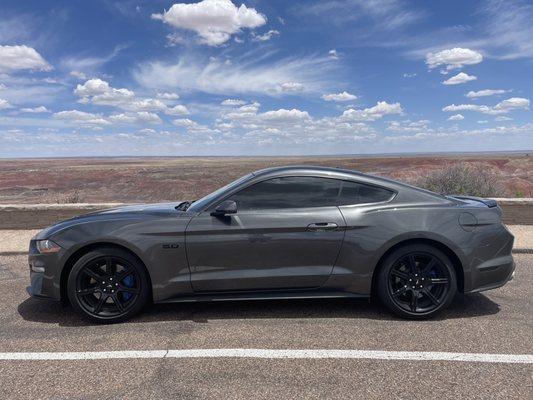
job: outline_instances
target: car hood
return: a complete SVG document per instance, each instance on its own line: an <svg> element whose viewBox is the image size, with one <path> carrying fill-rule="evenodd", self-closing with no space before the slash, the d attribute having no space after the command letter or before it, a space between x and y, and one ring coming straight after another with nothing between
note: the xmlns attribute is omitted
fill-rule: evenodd
<svg viewBox="0 0 533 400"><path fill-rule="evenodd" d="M161 218L172 215L178 216L184 211L179 211L175 209L176 205L180 204L180 200L176 202L168 203L142 204L128 205L101 210L81 215L59 222L44 229L34 236L33 240L45 239L49 238L53 235L63 230L76 225L94 222L117 221L119 224L122 219L125 223L130 220L140 220L148 217Z"/></svg>
<svg viewBox="0 0 533 400"><path fill-rule="evenodd" d="M136 204L117 207L97 211L86 214L74 218L81 218L91 216L95 216L123 214L140 214L138 213L155 215L160 214L175 214L178 212L175 208L182 201L176 201L178 202L166 203L140 204Z"/></svg>

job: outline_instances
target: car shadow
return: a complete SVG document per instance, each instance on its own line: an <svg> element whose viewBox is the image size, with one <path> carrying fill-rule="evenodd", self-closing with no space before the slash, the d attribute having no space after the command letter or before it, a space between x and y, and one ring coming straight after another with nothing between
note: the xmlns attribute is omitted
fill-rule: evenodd
<svg viewBox="0 0 533 400"><path fill-rule="evenodd" d="M328 318L344 318L382 320L400 320L374 301L355 299L306 299L292 300L269 300L193 303L156 304L150 306L145 312L125 323L159 322L166 321L190 321L198 323L207 323L211 320L238 319L277 319L288 318L292 319L313 318L317 319ZM29 298L18 305L18 313L24 320L44 323L57 324L70 327L96 325L75 314L71 307L55 302L44 301ZM430 321L467 318L492 315L500 312L500 306L483 294L458 294L448 309Z"/></svg>

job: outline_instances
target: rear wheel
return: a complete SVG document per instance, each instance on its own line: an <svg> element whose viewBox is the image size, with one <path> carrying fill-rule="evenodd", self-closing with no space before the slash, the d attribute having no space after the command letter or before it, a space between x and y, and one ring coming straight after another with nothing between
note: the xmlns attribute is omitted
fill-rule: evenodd
<svg viewBox="0 0 533 400"><path fill-rule="evenodd" d="M392 252L385 260L380 268L377 283L378 296L383 304L397 315L408 318L428 318L445 309L451 302L457 291L457 282L454 267L448 256L438 249L428 245L419 244L402 247Z"/></svg>
<svg viewBox="0 0 533 400"><path fill-rule="evenodd" d="M110 323L122 321L130 318L141 310L147 302L149 294L149 282L144 265L127 251L111 247L103 247L85 254L75 263L69 275L67 286L68 297L74 309L83 316L93 321Z"/></svg>

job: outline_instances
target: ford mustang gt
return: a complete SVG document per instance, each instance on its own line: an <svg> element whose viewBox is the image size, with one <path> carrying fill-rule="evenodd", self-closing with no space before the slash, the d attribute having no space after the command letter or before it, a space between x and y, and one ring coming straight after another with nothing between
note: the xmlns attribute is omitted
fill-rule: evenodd
<svg viewBox="0 0 533 400"><path fill-rule="evenodd" d="M471 197L445 196L394 181L348 170L305 166L272 168L249 174L198 200L149 205L133 205L96 212L60 222L39 232L30 242L29 261L31 285L28 290L32 296L69 302L75 310L93 321L114 322L125 320L140 312L147 303L213 301L248 299L341 298L376 297L389 309L401 317L422 318L433 316L448 306L457 292L475 292L500 287L513 277L514 265L512 255L513 237L501 221L501 209L494 200Z"/></svg>

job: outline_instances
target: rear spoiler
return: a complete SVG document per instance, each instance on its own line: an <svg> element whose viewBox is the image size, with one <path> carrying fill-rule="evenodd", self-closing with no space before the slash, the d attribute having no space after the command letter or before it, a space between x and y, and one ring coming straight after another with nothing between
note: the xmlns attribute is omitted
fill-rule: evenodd
<svg viewBox="0 0 533 400"><path fill-rule="evenodd" d="M468 202L476 202L481 203L485 205L490 208L496 207L498 206L497 201L493 199L489 199L478 197L472 196L455 195L451 196L447 196L454 199L465 201Z"/></svg>

